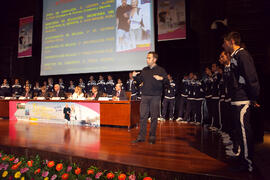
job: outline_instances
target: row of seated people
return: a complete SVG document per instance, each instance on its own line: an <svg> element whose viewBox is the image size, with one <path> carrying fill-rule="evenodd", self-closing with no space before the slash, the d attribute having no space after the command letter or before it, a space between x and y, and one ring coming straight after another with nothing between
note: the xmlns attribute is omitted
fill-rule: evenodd
<svg viewBox="0 0 270 180"><path fill-rule="evenodd" d="M107 82L104 81L103 76L99 76L99 80L95 81L93 76L90 76L87 84L85 84L82 78L80 78L77 84L81 89L83 94L91 94L92 92L92 88L93 86L97 86L102 95L105 96L112 97L115 90L115 86L116 84L111 75L108 75L107 80ZM30 87L30 91L32 92L33 96L38 96L41 92L41 88L42 88L39 83L40 82L35 82L35 84L32 88L32 86L28 80L27 79L24 85L20 85L19 79L14 79L14 83L11 87L6 79L4 79L2 84L0 87L0 96L4 96L5 97L7 96L18 97L25 93L25 87L28 86ZM122 91L123 90L125 90L131 92L131 98L132 100L136 100L139 93L139 88L135 81L133 80L132 73L129 73L129 79L125 85L122 83L121 79L117 79L117 84L121 84ZM68 86L64 83L62 78L59 78L58 83L60 87L60 90L64 92L67 98L68 97L75 92L75 85L73 81L71 79ZM48 81L44 81L43 83L43 87L46 87L46 91L49 93L50 97L54 91L54 86L53 79L48 77Z"/></svg>
<svg viewBox="0 0 270 180"><path fill-rule="evenodd" d="M115 89L112 94L112 96L108 96L105 92L99 91L99 87L95 85L94 87L93 85L91 92L89 93L84 93L82 92L82 88L80 86L76 86L74 92L75 93L69 93L65 92L61 89L59 84L55 84L54 87L54 91L52 92L48 92L46 86L41 87L41 91L39 92L35 91L31 91L30 87L26 86L24 91L22 94L11 97L13 98L26 99L45 100L49 99L56 100L60 99L79 100L115 100L113 101L120 100L128 100L128 97L126 92L122 89L122 85L121 84L117 84L115 85Z"/></svg>

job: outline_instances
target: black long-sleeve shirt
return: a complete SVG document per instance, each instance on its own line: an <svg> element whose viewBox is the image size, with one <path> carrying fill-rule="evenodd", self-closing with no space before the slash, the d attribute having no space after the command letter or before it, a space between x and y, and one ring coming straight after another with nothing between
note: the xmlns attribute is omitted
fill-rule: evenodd
<svg viewBox="0 0 270 180"><path fill-rule="evenodd" d="M143 82L142 91L142 95L147 96L161 96L162 94L163 89L163 85L167 85L169 84L169 80L168 80L166 71L161 67L157 65L155 65L152 69L148 66L144 68L143 69L141 73L135 77L133 78L136 80L141 83L142 82ZM164 77L163 78L163 80L157 80L152 76L157 75Z"/></svg>

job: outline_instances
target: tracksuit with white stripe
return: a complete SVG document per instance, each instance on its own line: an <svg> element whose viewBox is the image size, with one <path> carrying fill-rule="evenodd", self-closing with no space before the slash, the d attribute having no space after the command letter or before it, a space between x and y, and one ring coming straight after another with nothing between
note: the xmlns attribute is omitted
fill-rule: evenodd
<svg viewBox="0 0 270 180"><path fill-rule="evenodd" d="M204 99L204 92L202 86L202 82L200 80L196 80L195 82L195 86L193 90L194 90L193 95L194 93L194 100L192 106L192 107L194 110L195 115L194 120L196 122L202 123L203 118L202 117L202 103Z"/></svg>
<svg viewBox="0 0 270 180"><path fill-rule="evenodd" d="M221 76L218 72L214 72L212 76L213 81L211 90L212 90L211 94L212 94L210 107L211 109L211 113L209 113L210 118L211 122L211 126L213 126L219 129L220 127L221 129L220 125L219 110L219 102L220 98L219 93L219 82L221 78Z"/></svg>
<svg viewBox="0 0 270 180"><path fill-rule="evenodd" d="M162 118L166 119L165 118L166 114L169 107L169 116L170 120L172 120L174 115L175 99L176 85L174 81L172 81L174 80L170 81L168 87L165 87L163 103L162 104Z"/></svg>
<svg viewBox="0 0 270 180"><path fill-rule="evenodd" d="M232 110L233 117L235 125L237 136L236 140L240 147L241 151L239 156L241 160L240 165L250 171L254 170L253 169L252 159L253 155L253 135L250 120L250 109L251 103L255 101L258 97L260 92L260 87L258 78L257 74L252 57L245 49L239 48L231 54L230 75L228 85L228 92L231 98Z"/></svg>
<svg viewBox="0 0 270 180"><path fill-rule="evenodd" d="M182 83L182 87L180 92L181 94L180 102L179 107L178 117L183 119L184 117L184 113L186 109L187 100L188 94L188 84L190 80L188 79L183 78Z"/></svg>
<svg viewBox="0 0 270 180"><path fill-rule="evenodd" d="M203 123L207 125L211 125L212 123L212 115L213 117L212 108L212 89L213 79L212 77L207 75L203 80L204 94L205 92L205 99L208 112L208 116L204 121Z"/></svg>
<svg viewBox="0 0 270 180"><path fill-rule="evenodd" d="M129 79L126 84L126 90L131 92L131 100L137 100L138 88L137 81L136 81L133 79Z"/></svg>
<svg viewBox="0 0 270 180"><path fill-rule="evenodd" d="M202 84L200 80L191 80L189 84L189 86L188 91L189 89L187 100L187 106L184 118L185 121L190 121L197 122L201 123L202 109L201 110L202 104L203 99L204 101L204 93L202 88Z"/></svg>

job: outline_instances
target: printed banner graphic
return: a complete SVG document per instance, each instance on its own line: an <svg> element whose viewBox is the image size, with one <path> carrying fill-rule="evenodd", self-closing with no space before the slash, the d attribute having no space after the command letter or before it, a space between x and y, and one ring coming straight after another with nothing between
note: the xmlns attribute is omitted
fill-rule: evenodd
<svg viewBox="0 0 270 180"><path fill-rule="evenodd" d="M18 58L29 57L33 56L32 55L32 44L33 20L33 16L28 16L30 17L20 18L19 27L18 47Z"/></svg>
<svg viewBox="0 0 270 180"><path fill-rule="evenodd" d="M157 13L158 21L158 41L174 40L179 39L186 39L186 19L185 4L185 0L159 0L158 3L158 9Z"/></svg>
<svg viewBox="0 0 270 180"><path fill-rule="evenodd" d="M32 122L56 123L62 124L67 123L77 125L83 125L96 127L100 127L100 103L70 102L46 102L24 101L9 101L9 116L11 121L18 120L18 121L22 120Z"/></svg>

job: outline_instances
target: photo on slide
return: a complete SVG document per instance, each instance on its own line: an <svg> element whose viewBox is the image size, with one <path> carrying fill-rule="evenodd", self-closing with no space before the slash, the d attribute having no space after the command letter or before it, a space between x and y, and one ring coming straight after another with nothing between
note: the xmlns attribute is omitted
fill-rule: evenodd
<svg viewBox="0 0 270 180"><path fill-rule="evenodd" d="M150 50L151 44L151 30L151 5L149 0L117 0L116 7L116 52L137 51L141 51Z"/></svg>

